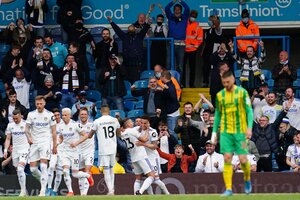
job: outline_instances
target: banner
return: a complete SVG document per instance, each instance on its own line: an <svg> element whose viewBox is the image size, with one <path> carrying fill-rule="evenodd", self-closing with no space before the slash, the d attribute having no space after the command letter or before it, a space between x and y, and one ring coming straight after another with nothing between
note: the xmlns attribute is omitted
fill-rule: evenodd
<svg viewBox="0 0 300 200"><path fill-rule="evenodd" d="M199 11L198 19L205 28L207 25L208 17L212 14L214 9L217 10L221 19L223 26L228 27L235 27L241 19L241 12L244 8L248 9L252 19L262 27L300 27L300 0L234 0L185 0L191 9L195 9ZM167 0L146 0L142 1L138 0L115 0L111 1L101 0L83 0L82 10L86 25L107 24L106 16L111 16L117 24L130 24L135 22L139 13L147 13L150 5L153 3L157 5L150 17L154 17L161 12L156 3L161 3L164 7L171 1ZM17 18L21 17L25 19L25 1L19 0L0 0L0 26L6 26L11 22L15 22ZM59 7L56 4L56 0L48 0L49 10L47 14L47 25L57 25L56 20L57 11Z"/></svg>

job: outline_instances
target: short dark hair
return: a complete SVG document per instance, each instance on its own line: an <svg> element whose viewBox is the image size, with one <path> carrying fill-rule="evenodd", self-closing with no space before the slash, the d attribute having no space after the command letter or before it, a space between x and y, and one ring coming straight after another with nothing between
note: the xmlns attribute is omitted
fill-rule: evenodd
<svg viewBox="0 0 300 200"><path fill-rule="evenodd" d="M170 71L166 70L161 73L161 77L165 77L167 80L171 80L172 75L171 75Z"/></svg>
<svg viewBox="0 0 300 200"><path fill-rule="evenodd" d="M103 28L101 32L101 35L104 31L108 31L110 34L110 30L107 28Z"/></svg>
<svg viewBox="0 0 300 200"><path fill-rule="evenodd" d="M14 115L21 114L21 110L18 108L14 109L14 110L12 114Z"/></svg>
<svg viewBox="0 0 300 200"><path fill-rule="evenodd" d="M185 107L187 105L191 105L193 108L193 103L189 101L188 101L186 102L185 102L183 106Z"/></svg>
<svg viewBox="0 0 300 200"><path fill-rule="evenodd" d="M150 122L151 118L147 115L143 115L141 118L141 119L146 120L149 122Z"/></svg>
<svg viewBox="0 0 300 200"><path fill-rule="evenodd" d="M53 38L52 34L48 33L46 33L44 37L44 38L48 38L53 39Z"/></svg>
<svg viewBox="0 0 300 200"><path fill-rule="evenodd" d="M222 61L218 63L218 68L222 67L223 65L227 65L229 67L228 63L223 61Z"/></svg>
<svg viewBox="0 0 300 200"><path fill-rule="evenodd" d="M276 99L277 97L277 93L273 91L269 91L271 92L268 92L268 94L274 94Z"/></svg>
<svg viewBox="0 0 300 200"><path fill-rule="evenodd" d="M233 73L231 72L233 71L227 71L223 73L222 76L223 79L226 78L233 76L234 77Z"/></svg>
<svg viewBox="0 0 300 200"><path fill-rule="evenodd" d="M156 17L156 19L159 18L159 17L164 19L164 15L160 14L159 13Z"/></svg>
<svg viewBox="0 0 300 200"><path fill-rule="evenodd" d="M208 113L211 114L212 113L210 109L206 109L202 112L204 113Z"/></svg>
<svg viewBox="0 0 300 200"><path fill-rule="evenodd" d="M80 48L80 44L78 42L72 41L74 42L70 42L69 47L71 45L75 48L79 49Z"/></svg>
<svg viewBox="0 0 300 200"><path fill-rule="evenodd" d="M40 36L36 36L34 39L34 41L42 39L40 40L44 41L44 38Z"/></svg>
<svg viewBox="0 0 300 200"><path fill-rule="evenodd" d="M168 126L167 122L165 120L161 120L158 124L158 126Z"/></svg>
<svg viewBox="0 0 300 200"><path fill-rule="evenodd" d="M176 7L180 8L181 12L182 10L182 5L178 4L175 4L174 7L174 11Z"/></svg>
<svg viewBox="0 0 300 200"><path fill-rule="evenodd" d="M286 90L289 89L291 89L295 95L296 92L296 89L293 87L287 87Z"/></svg>
<svg viewBox="0 0 300 200"><path fill-rule="evenodd" d="M17 94L14 88L12 89L10 89L8 93L9 97L11 95L13 95Z"/></svg>
<svg viewBox="0 0 300 200"><path fill-rule="evenodd" d="M52 113L59 112L60 112L59 108L53 108L52 111Z"/></svg>

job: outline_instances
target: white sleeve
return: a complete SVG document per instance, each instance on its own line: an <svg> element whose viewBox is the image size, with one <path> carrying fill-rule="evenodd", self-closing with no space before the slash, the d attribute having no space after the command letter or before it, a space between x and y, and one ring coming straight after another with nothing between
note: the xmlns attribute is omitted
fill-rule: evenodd
<svg viewBox="0 0 300 200"><path fill-rule="evenodd" d="M130 131L129 133L128 131L129 134L137 138L138 138L142 135L139 131L134 128L133 127Z"/></svg>
<svg viewBox="0 0 300 200"><path fill-rule="evenodd" d="M116 128L120 128L120 124L117 118L116 120Z"/></svg>
<svg viewBox="0 0 300 200"><path fill-rule="evenodd" d="M29 113L26 120L26 124L32 125L31 113Z"/></svg>
<svg viewBox="0 0 300 200"><path fill-rule="evenodd" d="M10 125L9 123L5 131L5 135L7 135L11 134Z"/></svg>
<svg viewBox="0 0 300 200"><path fill-rule="evenodd" d="M93 131L97 131L97 126L96 119L93 123L92 128Z"/></svg>
<svg viewBox="0 0 300 200"><path fill-rule="evenodd" d="M223 172L224 168L224 156L221 154L220 153L218 161L219 165L218 170L221 172Z"/></svg>
<svg viewBox="0 0 300 200"><path fill-rule="evenodd" d="M287 150L286 154L286 158L287 157L291 158L292 157L291 150L292 146L290 145Z"/></svg>
<svg viewBox="0 0 300 200"><path fill-rule="evenodd" d="M199 156L196 166L195 171L195 173L200 173L204 172L205 165L204 167L203 162L203 160L204 156L202 155L203 156Z"/></svg>
<svg viewBox="0 0 300 200"><path fill-rule="evenodd" d="M257 165L257 163L255 155L251 154L250 156L249 154L249 160L251 167L253 165Z"/></svg>

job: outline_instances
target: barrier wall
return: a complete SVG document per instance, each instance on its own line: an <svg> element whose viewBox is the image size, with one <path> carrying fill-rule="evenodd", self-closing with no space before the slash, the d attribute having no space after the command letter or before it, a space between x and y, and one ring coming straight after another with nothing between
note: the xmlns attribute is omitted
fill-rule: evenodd
<svg viewBox="0 0 300 200"><path fill-rule="evenodd" d="M208 174L188 173L190 174L165 174L161 175L161 180L165 183L171 194L210 194L223 192L224 188L222 174L218 173ZM300 188L299 181L300 179L300 173L252 173L253 193L300 193ZM119 195L123 194L133 194L134 174L123 174L121 175L116 175L115 180L115 193ZM20 191L17 176L0 176L0 195L17 195ZM89 195L104 195L108 192L105 184L103 175L94 175L95 184L89 191ZM29 195L37 195L40 187L38 181L31 176L27 176L27 187ZM243 193L243 174L239 173L234 175L233 180L233 191L236 193ZM79 194L77 179L73 179L73 189L75 194ZM67 191L63 180L59 192L61 195L65 195ZM161 194L161 190L156 185L152 185L155 194Z"/></svg>

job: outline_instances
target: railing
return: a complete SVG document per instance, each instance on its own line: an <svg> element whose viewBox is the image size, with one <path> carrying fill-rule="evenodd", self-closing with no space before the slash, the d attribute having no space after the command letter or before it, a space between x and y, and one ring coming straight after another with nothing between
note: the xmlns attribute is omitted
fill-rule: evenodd
<svg viewBox="0 0 300 200"><path fill-rule="evenodd" d="M170 62L171 68L169 69L174 70L174 39L172 38L157 38L153 37L155 38L145 38L145 39L147 43L147 70L150 70L151 64L150 60L151 58L151 54L150 50L151 44L150 46L151 41L155 41L153 40L160 41L164 41L162 40L170 41L170 56L171 61ZM169 45L167 45L167 49L168 47ZM164 67L166 67L165 65Z"/></svg>
<svg viewBox="0 0 300 200"><path fill-rule="evenodd" d="M290 37L288 36L244 36L242 37L233 37L234 43L234 52L237 52L237 40L241 40L258 39L281 39L282 41L282 49L280 49L288 52L289 55L290 53ZM260 55L261 49L261 48L258 44L258 55ZM236 61L234 65L234 70L238 69L237 68L236 65Z"/></svg>

